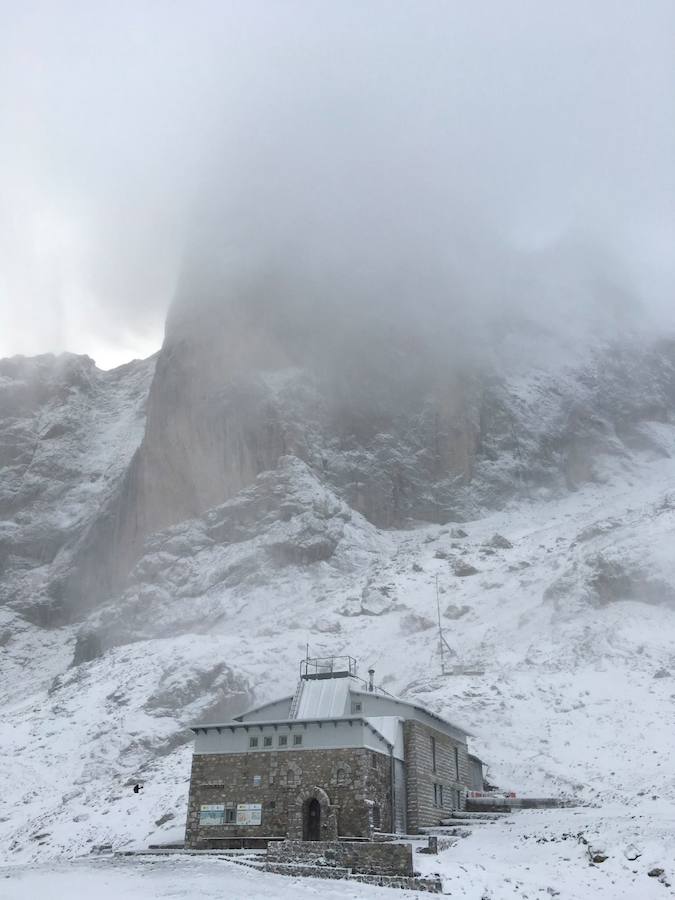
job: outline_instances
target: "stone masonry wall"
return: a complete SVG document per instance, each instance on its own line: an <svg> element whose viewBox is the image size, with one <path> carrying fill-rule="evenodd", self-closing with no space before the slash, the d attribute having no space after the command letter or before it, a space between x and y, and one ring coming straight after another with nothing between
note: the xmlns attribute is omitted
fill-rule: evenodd
<svg viewBox="0 0 675 900"><path fill-rule="evenodd" d="M389 757L364 749L321 750L262 751L234 754L197 754L193 757L186 830L186 847L197 848L212 840L234 837L283 837L302 838L303 802L315 796L321 807L322 839L334 839L339 835L371 837L374 805L379 806L381 827L390 828L391 819L389 771ZM239 826L232 824L199 826L200 805L258 803L263 807L260 826Z"/></svg>
<svg viewBox="0 0 675 900"><path fill-rule="evenodd" d="M454 809L464 807L466 800L466 787L468 783L468 758L466 744L452 739L445 734L420 723L408 719L404 724L404 745L407 764L408 831L414 835L420 827L436 825ZM434 784L442 785L443 791L442 806L434 798ZM432 737L435 741L436 769L433 764ZM455 747L458 753L459 779L455 767ZM462 792L458 803L457 791Z"/></svg>
<svg viewBox="0 0 675 900"><path fill-rule="evenodd" d="M391 832L394 828L392 805L392 789L391 785L392 773L392 766L391 757L376 752L368 752L368 759L366 763L366 796L369 801L370 819L367 836L371 837L373 831L380 831Z"/></svg>
<svg viewBox="0 0 675 900"><path fill-rule="evenodd" d="M282 841L270 846L267 852L267 862L277 864L300 863L298 864L345 867L355 873L411 876L413 872L412 848L410 844L393 844L354 842L328 842Z"/></svg>

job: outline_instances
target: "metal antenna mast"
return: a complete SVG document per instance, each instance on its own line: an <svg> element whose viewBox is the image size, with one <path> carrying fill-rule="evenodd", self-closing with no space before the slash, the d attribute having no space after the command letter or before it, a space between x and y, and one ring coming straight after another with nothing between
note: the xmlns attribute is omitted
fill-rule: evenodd
<svg viewBox="0 0 675 900"><path fill-rule="evenodd" d="M445 674L444 657L444 639L442 629L439 592L438 581L438 574L436 574L435 579L437 610L439 637L440 656L441 674Z"/></svg>

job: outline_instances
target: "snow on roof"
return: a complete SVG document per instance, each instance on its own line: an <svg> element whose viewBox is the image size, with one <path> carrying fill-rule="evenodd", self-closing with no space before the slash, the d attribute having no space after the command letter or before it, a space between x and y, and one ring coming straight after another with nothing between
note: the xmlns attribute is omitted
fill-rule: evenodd
<svg viewBox="0 0 675 900"><path fill-rule="evenodd" d="M350 677L334 677L336 678L300 679L296 695L283 697L251 708L234 718L234 722L245 722L250 715L286 702L290 704L297 695L297 709L290 715L293 720L339 719L349 715L351 711L350 695L381 699L395 703L423 713L459 734L471 737L471 732L430 710L421 704L412 702L380 690L369 691L362 688L361 683ZM383 716L374 716L373 721L381 721ZM286 721L286 716L275 721Z"/></svg>
<svg viewBox="0 0 675 900"><path fill-rule="evenodd" d="M294 695L286 695L286 696L274 699L262 704L250 707L238 715L233 717L234 721L240 721L252 714L284 702L291 702Z"/></svg>
<svg viewBox="0 0 675 900"><path fill-rule="evenodd" d="M332 718L343 716L347 712L350 690L350 678L341 677L315 680L301 680L299 687L300 695L295 717L299 719L312 718L318 716Z"/></svg>
<svg viewBox="0 0 675 900"><path fill-rule="evenodd" d="M445 725L467 736L472 736L471 732L462 727L462 726L450 721L420 704L405 700L397 696L376 691L372 692L358 689L352 689L353 695L361 695L367 697L376 697L379 699L388 700L408 707L419 711L441 722Z"/></svg>

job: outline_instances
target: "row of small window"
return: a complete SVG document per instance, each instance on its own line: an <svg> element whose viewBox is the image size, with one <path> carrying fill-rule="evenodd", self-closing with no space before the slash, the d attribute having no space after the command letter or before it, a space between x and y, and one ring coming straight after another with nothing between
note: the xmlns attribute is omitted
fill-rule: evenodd
<svg viewBox="0 0 675 900"><path fill-rule="evenodd" d="M288 735L282 734L277 736L277 747L288 747ZM263 741L262 745L263 749L267 749L273 747L273 736L263 736ZM259 744L259 736L251 736L249 739L249 749L258 749L260 745ZM302 745L302 734L293 734L293 746L298 746Z"/></svg>
<svg viewBox="0 0 675 900"><path fill-rule="evenodd" d="M433 783L434 797L434 806L440 808L444 807L444 792L443 785L439 783ZM457 809L461 809L462 803L462 792L459 790L450 791L452 798L452 808Z"/></svg>

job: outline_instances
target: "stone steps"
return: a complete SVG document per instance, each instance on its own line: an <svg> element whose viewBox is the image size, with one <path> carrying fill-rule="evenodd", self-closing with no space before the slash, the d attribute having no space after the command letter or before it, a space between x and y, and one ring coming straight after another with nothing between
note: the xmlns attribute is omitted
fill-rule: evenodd
<svg viewBox="0 0 675 900"><path fill-rule="evenodd" d="M432 835L450 837L467 837L472 833L472 829L459 826L430 826L419 829L419 834L427 836Z"/></svg>
<svg viewBox="0 0 675 900"><path fill-rule="evenodd" d="M464 827L475 828L477 827L482 828L496 824L494 821L472 820L470 819L459 818L455 819L442 819L439 826L448 827Z"/></svg>
<svg viewBox="0 0 675 900"><path fill-rule="evenodd" d="M522 797L516 798L504 797L467 798L467 810L481 814L486 813L496 813L507 814L520 809L544 809L573 807L585 805L579 801L554 797Z"/></svg>
<svg viewBox="0 0 675 900"><path fill-rule="evenodd" d="M483 812L472 812L464 810L458 810L451 813L450 819L471 820L475 822L493 822L502 820L511 814L505 811Z"/></svg>
<svg viewBox="0 0 675 900"><path fill-rule="evenodd" d="M296 862L290 863L286 863L279 861L267 861L263 867L264 871L278 874L297 875L308 877L319 877L331 879L343 879L352 874L351 869L344 867L322 865Z"/></svg>

